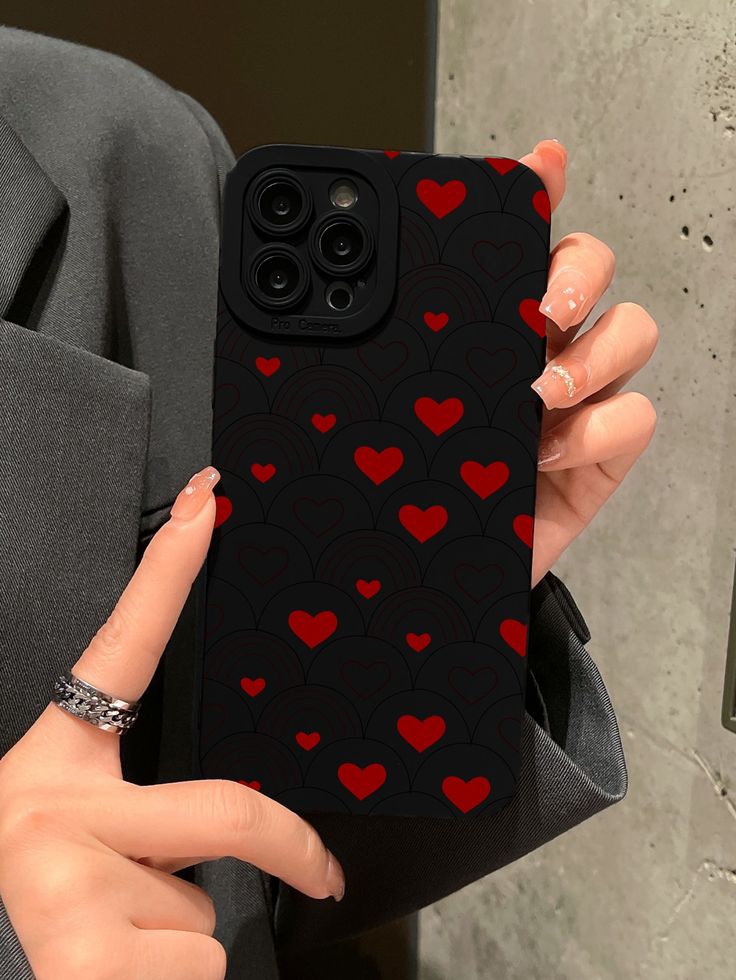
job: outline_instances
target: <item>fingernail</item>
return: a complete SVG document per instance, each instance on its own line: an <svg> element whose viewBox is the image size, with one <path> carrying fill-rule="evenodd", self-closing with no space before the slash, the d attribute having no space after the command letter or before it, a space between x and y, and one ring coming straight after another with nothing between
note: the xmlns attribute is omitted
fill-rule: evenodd
<svg viewBox="0 0 736 980"><path fill-rule="evenodd" d="M561 458L563 449L562 444L558 438L551 436L542 439L540 442L538 456L538 467L541 468L557 461Z"/></svg>
<svg viewBox="0 0 736 980"><path fill-rule="evenodd" d="M550 360L542 374L530 387L540 395L547 409L554 409L562 406L576 396L589 381L590 373L588 366L582 359L575 357L566 357L563 364Z"/></svg>
<svg viewBox="0 0 736 980"><path fill-rule="evenodd" d="M329 894L333 897L336 902L340 902L343 898L345 893L345 880L343 871L338 861L332 853L328 851L328 861L326 879L325 883Z"/></svg>
<svg viewBox="0 0 736 980"><path fill-rule="evenodd" d="M171 509L170 516L179 520L188 521L194 518L201 510L208 498L210 492L220 479L220 474L214 467L208 466L192 476L188 483L178 495Z"/></svg>
<svg viewBox="0 0 736 980"><path fill-rule="evenodd" d="M547 151L555 153L560 159L563 167L567 165L568 156L564 146L560 141L554 138L548 138L538 143L534 148L534 152L538 153Z"/></svg>
<svg viewBox="0 0 736 980"><path fill-rule="evenodd" d="M563 269L552 279L540 304L540 310L562 330L569 328L575 322L579 322L582 317L582 310L590 295L590 287L586 276L577 269Z"/></svg>

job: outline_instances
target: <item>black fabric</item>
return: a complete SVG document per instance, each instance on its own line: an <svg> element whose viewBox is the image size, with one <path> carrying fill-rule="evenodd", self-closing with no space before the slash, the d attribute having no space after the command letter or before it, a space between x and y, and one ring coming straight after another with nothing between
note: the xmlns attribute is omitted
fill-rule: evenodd
<svg viewBox="0 0 736 980"><path fill-rule="evenodd" d="M108 614L151 535L166 518L175 493L209 457L212 357L215 321L220 193L233 154L205 110L123 59L24 32L0 28L0 541L0 679L5 693L0 706L0 752L4 752L28 729L48 701L54 675L71 665ZM520 794L514 803L497 816L458 824L428 820L322 818L316 825L346 867L348 892L342 904L306 900L235 859L205 863L188 873L215 897L218 935L229 953L228 980L276 977L275 945L293 953L405 914L507 863L623 797L627 779L615 718L598 672L583 647L588 630L563 585L551 575L534 591L529 653L531 671ZM196 608L190 600L153 684L145 696L141 721L123 740L124 775L139 782L187 778L191 764ZM32 972L0 901L0 978L32 980Z"/></svg>

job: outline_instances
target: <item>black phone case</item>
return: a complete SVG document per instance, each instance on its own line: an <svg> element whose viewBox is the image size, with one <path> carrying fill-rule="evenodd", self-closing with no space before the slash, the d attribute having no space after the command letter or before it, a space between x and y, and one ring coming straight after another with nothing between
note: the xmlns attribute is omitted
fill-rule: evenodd
<svg viewBox="0 0 736 980"><path fill-rule="evenodd" d="M320 811L457 818L498 810L511 799L516 785L523 711L537 453L542 404L529 387L545 365L545 319L539 311L548 269L550 204L538 175L515 160L311 148L331 167L335 154L359 154L388 177L396 201L399 236L397 288L388 310L367 337L351 340L267 336L242 321L221 291L215 350L212 463L220 470L216 528L208 558L197 717L198 775L239 780L301 813ZM241 221L243 180L236 177L247 153L227 181L225 224ZM222 254L221 276L234 262Z"/></svg>

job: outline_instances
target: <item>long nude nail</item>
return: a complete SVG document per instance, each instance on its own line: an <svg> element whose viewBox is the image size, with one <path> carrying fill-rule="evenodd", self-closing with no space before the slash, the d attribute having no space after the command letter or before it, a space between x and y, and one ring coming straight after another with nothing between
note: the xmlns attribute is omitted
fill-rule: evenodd
<svg viewBox="0 0 736 980"><path fill-rule="evenodd" d="M555 138L549 138L539 142L534 148L535 153L551 152L556 154L560 160L564 168L567 163L567 153L561 142Z"/></svg>
<svg viewBox="0 0 736 980"><path fill-rule="evenodd" d="M590 371L587 364L582 359L575 357L567 357L559 362L553 361L549 362L541 376L533 382L531 386L540 396L548 410L560 407L575 397L590 380Z"/></svg>
<svg viewBox="0 0 736 980"><path fill-rule="evenodd" d="M583 309L591 294L590 286L586 276L577 269L568 268L562 270L552 279L540 304L540 310L561 329L565 330L582 319Z"/></svg>
<svg viewBox="0 0 736 980"><path fill-rule="evenodd" d="M170 517L187 522L192 519L200 512L208 498L210 493L221 477L219 473L213 466L208 466L192 476L188 483L178 495L171 509Z"/></svg>
<svg viewBox="0 0 736 980"><path fill-rule="evenodd" d="M337 903L343 899L345 892L345 880L343 871L338 861L332 853L328 851L328 861L325 885L329 893Z"/></svg>
<svg viewBox="0 0 736 980"><path fill-rule="evenodd" d="M556 462L562 457L563 447L561 442L557 437L552 436L543 438L540 442L538 456L538 467L542 468Z"/></svg>

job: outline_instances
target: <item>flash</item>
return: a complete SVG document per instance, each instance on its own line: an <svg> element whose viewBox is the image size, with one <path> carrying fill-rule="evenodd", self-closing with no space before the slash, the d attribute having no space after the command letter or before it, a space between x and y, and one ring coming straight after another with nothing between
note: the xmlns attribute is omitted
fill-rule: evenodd
<svg viewBox="0 0 736 980"><path fill-rule="evenodd" d="M332 185L330 192L330 200L334 206L344 210L350 209L356 204L358 197L357 188L349 181L345 180L341 180Z"/></svg>

